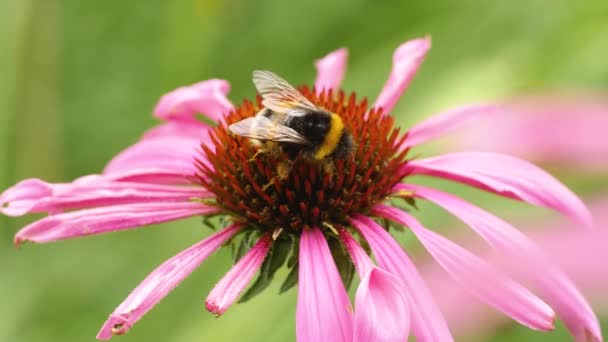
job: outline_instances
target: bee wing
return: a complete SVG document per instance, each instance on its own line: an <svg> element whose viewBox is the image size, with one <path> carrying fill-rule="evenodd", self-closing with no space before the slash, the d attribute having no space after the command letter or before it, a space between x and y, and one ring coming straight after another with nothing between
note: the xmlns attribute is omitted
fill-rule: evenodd
<svg viewBox="0 0 608 342"><path fill-rule="evenodd" d="M255 139L282 142L286 142L304 145L309 145L310 141L296 131L286 126L271 120L264 116L256 116L254 117L250 117L229 126L229 130L234 134Z"/></svg>
<svg viewBox="0 0 608 342"><path fill-rule="evenodd" d="M257 70L253 72L253 81L258 91L263 98L262 104L268 108L275 112L286 114L293 116L302 116L311 111L319 111L320 109L313 104L285 80L279 76L269 71L263 71Z"/></svg>

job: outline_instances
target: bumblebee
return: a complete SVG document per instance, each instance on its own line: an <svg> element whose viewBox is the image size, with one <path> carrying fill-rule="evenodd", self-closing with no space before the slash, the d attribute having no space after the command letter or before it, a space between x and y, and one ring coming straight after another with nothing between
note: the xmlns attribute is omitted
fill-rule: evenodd
<svg viewBox="0 0 608 342"><path fill-rule="evenodd" d="M253 83L262 97L263 108L254 116L230 125L229 130L234 134L250 138L260 147L260 152L273 151L277 147L281 148L288 156L291 161L300 155L313 162L322 162L345 158L351 154L355 145L352 136L345 127L341 117L313 104L285 80L270 71L253 71ZM279 172L280 178L286 178L285 171Z"/></svg>

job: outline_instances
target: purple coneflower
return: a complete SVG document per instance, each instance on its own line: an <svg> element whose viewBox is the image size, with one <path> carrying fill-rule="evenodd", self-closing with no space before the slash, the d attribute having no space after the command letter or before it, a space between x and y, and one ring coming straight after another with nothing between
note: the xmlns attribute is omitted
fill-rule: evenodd
<svg viewBox="0 0 608 342"><path fill-rule="evenodd" d="M414 216L402 208L419 199L435 202L470 225L485 240L500 251L537 250L523 235L499 218L452 195L408 182L411 175L425 175L463 183L502 196L557 210L587 227L592 219L583 203L556 179L527 162L504 155L485 153L453 153L426 159L409 159L409 149L451 130L464 117L494 110L493 105L481 104L452 109L401 134L389 113L416 73L430 47L430 38L408 41L395 51L391 75L373 106L340 88L347 57L346 49L337 50L317 62L318 75L314 87L297 88L314 104L340 116L357 144L351 156L334 162L332 170L296 157L286 179L277 178L277 166L286 156L258 152L248 139L231 134L226 126L256 114L261 108L261 97L234 107L226 97L230 85L224 80L209 80L178 89L162 97L154 114L167 122L147 132L142 140L122 152L109 163L102 175L84 177L68 184L49 184L37 179L24 180L2 194L2 212L14 216L43 211L50 214L17 232L15 243L52 241L127 229L194 216L223 215L228 223L211 236L176 255L154 270L112 314L98 333L100 340L124 333L217 249L229 242L235 247L236 263L208 295L206 308L220 316L242 295L248 298L263 290L278 268L286 264L290 271L280 290L298 285L296 332L298 341L405 341L410 329L419 341L451 341L452 337L442 315L410 257L388 233L394 224L407 226L442 267L467 290L520 323L540 331L553 329L554 315L552 308L523 286L493 268L482 259L422 225ZM576 327L599 337L594 316L575 289L556 299L558 315L575 318ZM360 280L353 311L346 291L356 268ZM554 276L553 289L569 287L569 281ZM216 128L203 123L194 114L201 114L217 122ZM403 203L392 207L386 199L404 199ZM256 274L260 274L244 295L243 293Z"/></svg>

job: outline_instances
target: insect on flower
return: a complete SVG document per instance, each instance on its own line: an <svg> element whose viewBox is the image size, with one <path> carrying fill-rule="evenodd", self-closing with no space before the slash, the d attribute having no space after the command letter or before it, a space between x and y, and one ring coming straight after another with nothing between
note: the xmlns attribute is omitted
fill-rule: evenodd
<svg viewBox="0 0 608 342"><path fill-rule="evenodd" d="M235 134L255 139L260 152L266 151L271 153L279 148L278 153L285 152L291 161L300 154L313 161L325 161L327 165L332 165L333 160L342 159L350 155L355 146L351 135L345 127L341 118L338 114L332 113L313 104L286 81L270 71L253 71L253 81L263 98L262 104L264 107L255 116L244 119L229 126L230 131ZM279 179L287 178L290 168L282 163L278 172Z"/></svg>
<svg viewBox="0 0 608 342"><path fill-rule="evenodd" d="M154 114L167 122L149 130L139 142L123 151L110 162L101 175L86 176L70 183L50 184L38 179L23 180L0 195L3 213L10 216L45 212L49 215L21 229L14 238L17 245L25 241L41 243L132 228L194 216L222 215L226 223L218 231L161 264L112 312L97 336L102 340L128 331L137 321L190 274L212 253L227 243L234 248L235 264L207 296L206 309L220 316L239 298L245 301L265 289L283 264L289 272L281 287L282 293L297 285L296 336L299 342L326 341L404 341L411 332L420 341L449 341L453 338L434 300L411 259L390 234L395 224L408 227L432 256L457 281L477 297L519 322L536 330L552 330L555 313L568 318L567 325L575 336L590 336L602 340L596 317L573 285L558 269L546 266L542 252L518 230L497 217L453 195L411 183L410 175L425 175L462 183L509 198L557 210L584 226L590 226L591 219L587 208L572 192L553 177L528 162L501 154L462 152L415 160L409 156L409 149L446 133L467 117L498 109L494 104L475 104L450 110L401 133L390 113L422 62L431 44L427 37L406 42L396 50L389 80L372 106L355 94L340 89L347 56L346 49L337 50L317 62L318 75L314 87L300 86L295 88L271 72L256 72L253 78L261 96L234 106L227 98L229 82L215 79L180 88L161 97ZM542 299L477 256L427 228L407 211L407 205L417 200L433 201L466 223L497 251L515 256L524 251L546 276L545 286L552 288ZM360 279L353 310L346 291L356 272ZM199 113L219 123L214 128L196 119ZM484 278L471 278L470 274L481 274ZM257 273L259 277L247 288Z"/></svg>

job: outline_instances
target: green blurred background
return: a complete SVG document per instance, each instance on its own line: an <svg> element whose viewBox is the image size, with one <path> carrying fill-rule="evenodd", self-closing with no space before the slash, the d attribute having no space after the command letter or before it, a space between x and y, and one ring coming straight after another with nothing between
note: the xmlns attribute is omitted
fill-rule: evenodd
<svg viewBox="0 0 608 342"><path fill-rule="evenodd" d="M394 111L404 127L440 110L474 101L500 99L519 94L565 88L608 89L608 1L572 1L374 1L350 0L285 2L280 0L238 1L177 0L161 1L4 0L0 4L0 185L3 189L26 177L37 177L56 182L67 181L84 174L97 173L112 156L136 140L143 131L156 123L150 113L159 96L173 88L209 78L224 78L232 81L231 99L236 102L254 93L250 78L252 69L267 68L296 83L314 81L313 60L341 46L348 47L351 56L344 88L373 99L382 86L391 67L391 52L404 40L430 34L434 45L421 71ZM0 217L0 341L92 341L105 318L155 266L210 233L196 219L115 234L16 249L11 245L14 232L33 218L11 219ZM296 290L277 297L278 284L246 304L236 305L218 320L204 310L204 298L231 263L228 250L216 254L118 341L288 341L294 339ZM465 197L479 201L508 218L525 215L539 222L549 213L469 190ZM534 333L514 324L503 327L490 341L532 340L537 341L571 340L561 325L551 334ZM418 215L433 228L449 226L454 222L437 209L424 206ZM562 179L583 194L593 194L585 179L570 176Z"/></svg>

